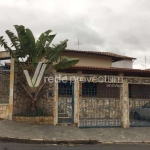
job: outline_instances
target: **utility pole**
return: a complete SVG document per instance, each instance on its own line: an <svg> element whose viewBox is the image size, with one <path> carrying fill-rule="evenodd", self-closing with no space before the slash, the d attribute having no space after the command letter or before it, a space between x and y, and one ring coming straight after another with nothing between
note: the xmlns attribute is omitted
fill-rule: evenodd
<svg viewBox="0 0 150 150"><path fill-rule="evenodd" d="M79 38L77 42L75 45L78 45L78 49L79 51L79 46L83 44L81 42L80 44Z"/></svg>
<svg viewBox="0 0 150 150"><path fill-rule="evenodd" d="M145 57L145 71L146 69L146 55Z"/></svg>

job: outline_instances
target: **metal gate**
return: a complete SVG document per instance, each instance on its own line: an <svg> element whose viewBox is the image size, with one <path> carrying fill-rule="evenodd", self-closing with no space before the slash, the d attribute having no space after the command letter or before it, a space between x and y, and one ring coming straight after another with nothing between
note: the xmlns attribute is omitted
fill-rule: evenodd
<svg viewBox="0 0 150 150"><path fill-rule="evenodd" d="M65 83L62 82L58 83L58 123L73 123L74 121L74 83L69 81Z"/></svg>
<svg viewBox="0 0 150 150"><path fill-rule="evenodd" d="M129 87L129 98L130 114L130 125L131 127L138 126L150 126L150 85L138 84L130 84Z"/></svg>
<svg viewBox="0 0 150 150"><path fill-rule="evenodd" d="M121 126L121 121L120 100L120 86L116 87L110 87L106 84L92 83L83 83L82 86L82 96L80 97L80 101L79 105L80 109L79 118L79 126L80 128L85 127L116 127Z"/></svg>

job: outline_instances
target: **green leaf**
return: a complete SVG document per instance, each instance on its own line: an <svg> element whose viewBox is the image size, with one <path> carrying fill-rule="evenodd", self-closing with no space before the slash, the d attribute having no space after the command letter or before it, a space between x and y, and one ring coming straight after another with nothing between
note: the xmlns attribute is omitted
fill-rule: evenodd
<svg viewBox="0 0 150 150"><path fill-rule="evenodd" d="M11 41L11 47L9 47L5 41L3 37L0 37L0 45L4 47L7 50L5 51L9 51L12 57L19 61L19 58L24 58L28 55L28 59L26 61L31 64L34 64L39 62L44 56L45 58L45 63L49 63L54 64L56 65L54 67L57 69L63 69L72 66L78 62L80 60L76 59L69 59L66 57L61 57L60 59L61 54L65 49L67 46L67 42L68 40L61 41L60 44L54 45L53 43L52 46L50 46L51 42L52 42L56 35L56 34L51 35L49 34L53 31L52 30L48 30L41 34L36 43L35 40L35 39L33 34L31 30L27 28L27 29L22 25L14 25L15 28L17 32L17 36L12 32L8 30L6 30L6 34L7 34ZM16 51L14 51L10 48L13 47L15 47Z"/></svg>
<svg viewBox="0 0 150 150"><path fill-rule="evenodd" d="M26 34L28 38L29 41L28 46L29 51L28 54L30 58L31 56L33 63L38 63L38 59L37 52L35 45L35 39L31 30L30 29L26 29Z"/></svg>
<svg viewBox="0 0 150 150"><path fill-rule="evenodd" d="M49 35L47 41L46 48L49 48L50 45L56 35L56 34L52 35Z"/></svg>
<svg viewBox="0 0 150 150"><path fill-rule="evenodd" d="M44 51L46 50L44 50L49 37L49 34L53 31L51 30L47 30L47 31L41 34L36 43L36 49L38 50L38 54L36 55L40 55L46 52Z"/></svg>
<svg viewBox="0 0 150 150"><path fill-rule="evenodd" d="M67 58L66 56L62 56L64 57L61 57L59 63L55 64L54 67L56 70L61 69L65 69L73 66L79 62L79 59L77 58Z"/></svg>
<svg viewBox="0 0 150 150"><path fill-rule="evenodd" d="M20 26L16 25L14 25L15 28L17 32L19 41L20 41L21 49L22 53L26 54L27 56L29 53L29 48L28 50L29 41L28 36L27 38L25 27L21 25Z"/></svg>
<svg viewBox="0 0 150 150"><path fill-rule="evenodd" d="M28 38L30 43L29 42L29 46L30 48L35 50L35 39L33 34L31 30L30 29L26 29L26 34Z"/></svg>
<svg viewBox="0 0 150 150"><path fill-rule="evenodd" d="M62 51L63 52L67 46L67 41L69 40L64 40L64 41L57 45L53 45L53 46L50 50L49 54L48 55L47 54L45 58L49 61L47 62L57 62Z"/></svg>
<svg viewBox="0 0 150 150"><path fill-rule="evenodd" d="M15 47L15 49L20 49L21 48L19 39L18 38L14 33L9 30L7 30L5 31L8 36L10 39L12 43L12 47Z"/></svg>
<svg viewBox="0 0 150 150"><path fill-rule="evenodd" d="M0 39L0 46L3 46L4 47L6 51L8 51L13 58L15 57L13 50L7 45L7 41L6 43L3 36L1 36Z"/></svg>

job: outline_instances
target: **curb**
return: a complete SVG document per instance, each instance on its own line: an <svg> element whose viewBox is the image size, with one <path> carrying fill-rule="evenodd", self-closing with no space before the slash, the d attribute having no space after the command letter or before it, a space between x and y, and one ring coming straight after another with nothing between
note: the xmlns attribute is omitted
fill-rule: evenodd
<svg viewBox="0 0 150 150"><path fill-rule="evenodd" d="M60 140L54 139L50 140L38 139L23 139L11 137L0 137L0 142L8 142L21 143L36 144L50 144L63 145L61 144L71 145L69 144L76 145L80 144L87 145L102 144L150 144L150 141L129 141L131 142L125 141L99 141L95 139L89 139L87 140L83 139L67 140Z"/></svg>
<svg viewBox="0 0 150 150"><path fill-rule="evenodd" d="M66 145L71 144L75 144L73 145L82 144L87 144L91 145L93 144L97 144L99 143L98 140L91 139L85 140L86 139L67 140L58 140L56 139L52 140L36 139L22 139L11 137L0 137L0 141L3 142L8 142L21 143L36 144L57 144L59 145L64 144L68 144Z"/></svg>

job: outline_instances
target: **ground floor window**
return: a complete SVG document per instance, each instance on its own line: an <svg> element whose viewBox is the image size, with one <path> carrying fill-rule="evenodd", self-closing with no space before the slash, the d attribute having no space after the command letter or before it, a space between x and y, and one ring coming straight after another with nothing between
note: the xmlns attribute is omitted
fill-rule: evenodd
<svg viewBox="0 0 150 150"><path fill-rule="evenodd" d="M97 94L97 83L91 83L85 82L87 83L83 83L82 86L82 96L96 96Z"/></svg>
<svg viewBox="0 0 150 150"><path fill-rule="evenodd" d="M71 96L73 91L71 90L73 90L72 87L72 82L69 82L69 81L65 83L61 82L58 83L58 94L64 96Z"/></svg>
<svg viewBox="0 0 150 150"><path fill-rule="evenodd" d="M107 98L119 98L120 96L120 87L122 86L118 85L120 86L111 86L110 84L102 83L95 83L85 82L87 83L82 83L82 96L96 97Z"/></svg>
<svg viewBox="0 0 150 150"><path fill-rule="evenodd" d="M145 99L149 99L150 97L150 85L138 84L129 84L129 98L134 98Z"/></svg>

